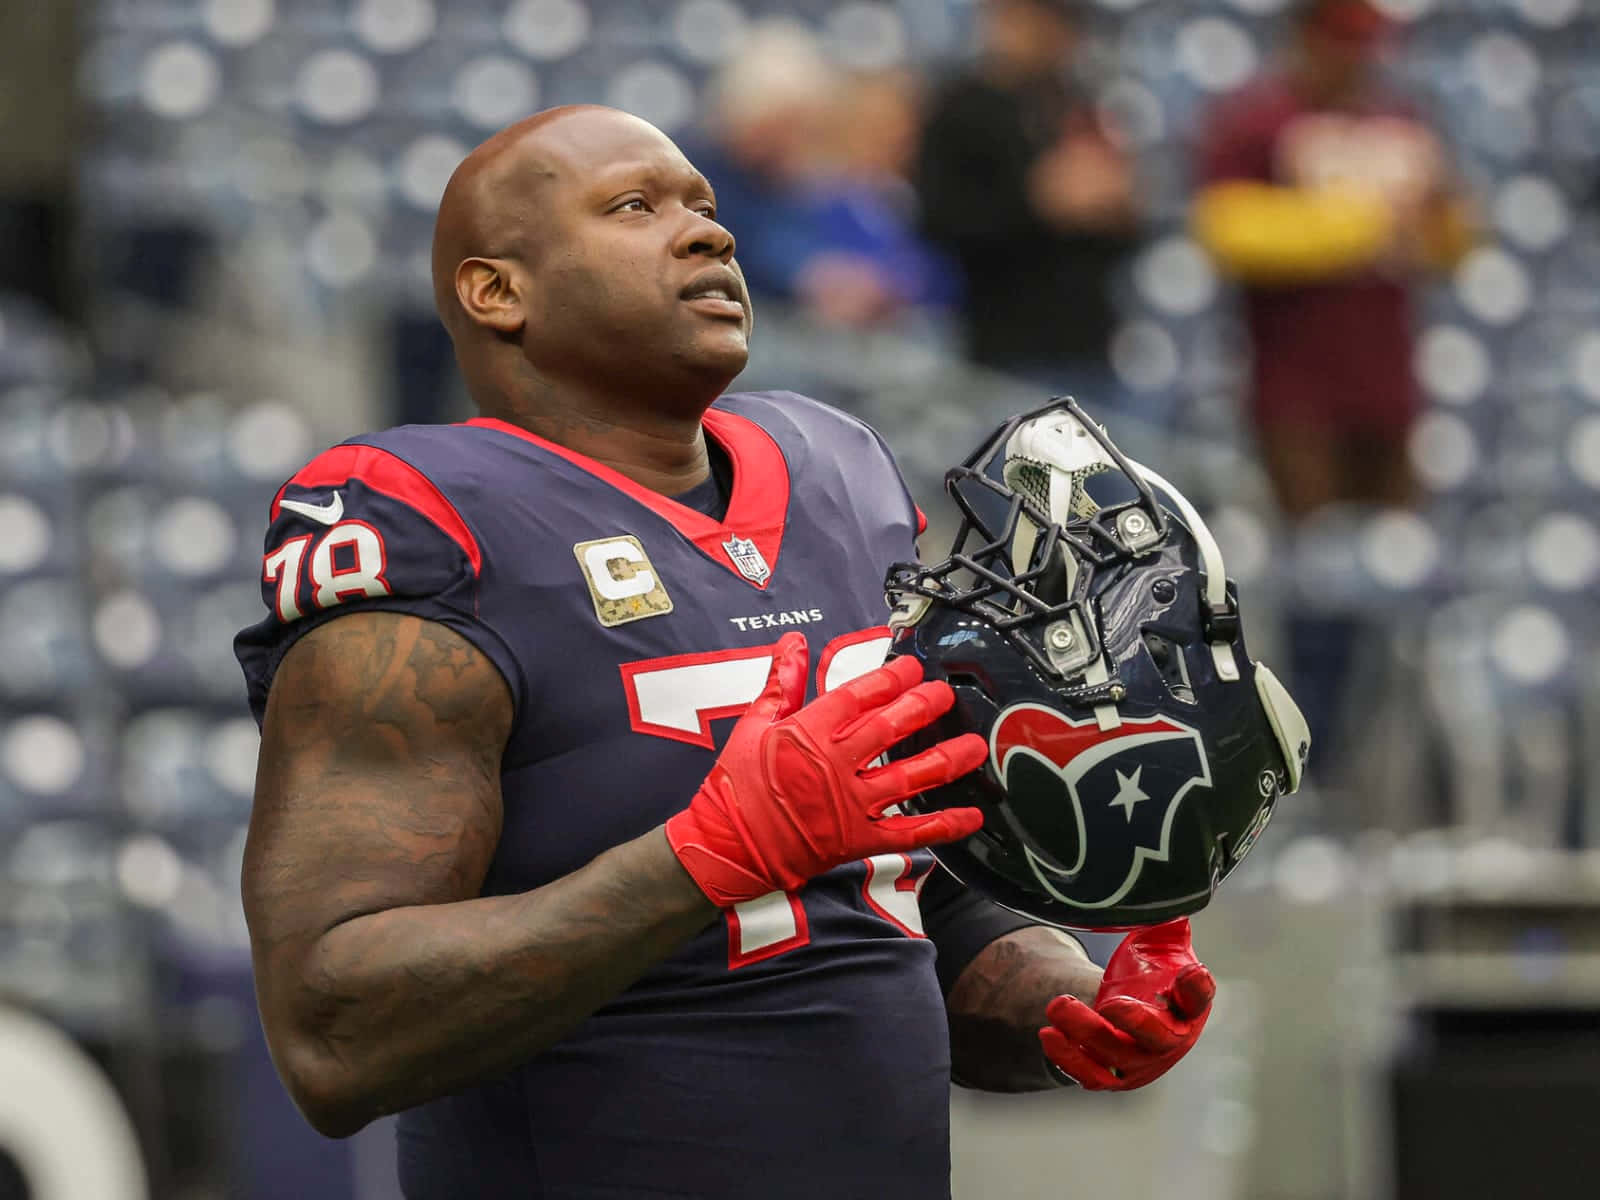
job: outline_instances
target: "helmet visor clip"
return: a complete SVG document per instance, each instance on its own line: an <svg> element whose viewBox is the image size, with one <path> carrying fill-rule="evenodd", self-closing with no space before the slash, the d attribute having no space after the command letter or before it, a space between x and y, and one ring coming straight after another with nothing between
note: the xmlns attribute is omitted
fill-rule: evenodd
<svg viewBox="0 0 1600 1200"><path fill-rule="evenodd" d="M1049 664L1053 671L1064 678L1077 675L1096 657L1099 648L1097 641L1087 635L1077 606L1063 618L1049 623L1043 628L1041 639Z"/></svg>
<svg viewBox="0 0 1600 1200"><path fill-rule="evenodd" d="M1208 641L1231 645L1240 635L1240 618L1235 602L1231 596L1226 596L1220 608L1214 608L1202 592L1199 599L1205 634Z"/></svg>

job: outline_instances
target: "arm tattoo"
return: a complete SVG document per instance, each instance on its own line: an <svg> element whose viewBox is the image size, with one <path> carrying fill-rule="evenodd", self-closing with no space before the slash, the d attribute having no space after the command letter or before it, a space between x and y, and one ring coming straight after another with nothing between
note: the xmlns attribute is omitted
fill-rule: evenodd
<svg viewBox="0 0 1600 1200"><path fill-rule="evenodd" d="M1033 1091L1056 1086L1046 1068L1036 1031L1046 1023L1045 1008L1057 995L1070 994L1091 1003L1102 974L1075 941L1056 930L1035 926L1017 930L993 941L963 970L947 998L954 1080L961 1085L1001 1092Z"/></svg>
<svg viewBox="0 0 1600 1200"><path fill-rule="evenodd" d="M442 625L407 616L369 612L344 615L308 634L284 657L269 696L243 885L263 1018L281 1073L313 1124L329 1135L346 1135L382 1113L407 1107L507 1070L545 1048L714 919L716 912L676 861L660 829L609 851L574 873L529 893L479 896L501 830L500 761L513 716L509 690L493 665L467 641Z"/></svg>

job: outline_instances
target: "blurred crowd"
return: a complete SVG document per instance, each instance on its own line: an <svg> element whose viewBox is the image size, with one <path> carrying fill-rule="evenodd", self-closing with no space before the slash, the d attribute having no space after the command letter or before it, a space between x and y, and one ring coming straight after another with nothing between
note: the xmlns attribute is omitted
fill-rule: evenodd
<svg viewBox="0 0 1600 1200"><path fill-rule="evenodd" d="M1124 405L1108 359L1115 325L1112 278L1142 241L1142 198L1128 139L1078 53L1085 6L1072 0L986 0L977 7L977 54L971 63L926 78L900 70L850 70L828 61L819 38L787 20L759 27L713 84L703 142L689 149L718 188L721 215L739 239L739 256L755 292L790 303L818 322L852 328L895 321L912 309L945 309L956 319L969 359L1116 411ZM1418 412L1409 289L1458 262L1474 242L1477 216L1447 147L1418 104L1383 81L1379 64L1393 30L1383 12L1365 0L1297 0L1285 15L1291 31L1281 57L1200 120L1194 153L1193 230L1220 270L1238 282L1255 366L1246 406L1280 506L1296 520L1338 500L1410 505L1416 497L1405 442Z"/></svg>

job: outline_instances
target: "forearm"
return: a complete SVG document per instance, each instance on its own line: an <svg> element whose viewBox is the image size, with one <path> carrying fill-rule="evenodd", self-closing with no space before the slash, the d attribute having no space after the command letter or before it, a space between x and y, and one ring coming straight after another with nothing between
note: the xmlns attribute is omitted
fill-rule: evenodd
<svg viewBox="0 0 1600 1200"><path fill-rule="evenodd" d="M331 928L317 943L289 986L293 1030L274 1051L295 1095L317 1128L336 1137L350 1133L375 1118L503 1073L549 1046L712 921L717 912L680 866L660 828L605 853L572 874L528 893L391 909L356 917Z"/></svg>
<svg viewBox="0 0 1600 1200"><path fill-rule="evenodd" d="M1227 273L1247 283L1266 286L1312 283L1367 269L1378 261L1393 234L1393 217L1379 197L1348 188L1302 188L1273 185L1247 180L1230 180L1209 185L1197 196L1192 216L1195 235Z"/></svg>
<svg viewBox="0 0 1600 1200"><path fill-rule="evenodd" d="M989 1091L1012 1092L1039 1090L1057 1086L1041 1052L1038 1031L1046 1022L1046 1007L1053 998L1067 993L1092 1004L1102 973L1073 938L1046 927L1035 926L1015 931L990 943L964 970L947 998L953 1077L958 1084Z"/></svg>

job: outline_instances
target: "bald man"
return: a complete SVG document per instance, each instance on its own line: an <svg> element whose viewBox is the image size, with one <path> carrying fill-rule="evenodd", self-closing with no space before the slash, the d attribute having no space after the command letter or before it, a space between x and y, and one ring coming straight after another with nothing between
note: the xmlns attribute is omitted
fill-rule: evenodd
<svg viewBox="0 0 1600 1200"><path fill-rule="evenodd" d="M987 748L971 734L885 768L869 764L953 703L946 684L921 682L914 659L887 665L881 578L888 562L913 556L919 517L880 438L861 423L793 393L722 395L746 361L751 308L709 184L652 125L607 108L554 109L500 132L461 163L440 205L433 259L437 303L481 417L456 426L410 426L350 439L302 468L273 501L262 574L266 616L236 640L263 743L243 880L262 1018L281 1078L312 1125L335 1138L398 1111L401 1178L407 1198L928 1197L948 1195L948 1082L1012 1091L1059 1085L1039 1049L1048 1006L1093 999L1101 975L1072 940L986 903L936 871L926 846L972 833L978 814L885 815L895 801L973 770ZM1106 1029L1099 1035L1130 1047L1161 1035Z"/></svg>

